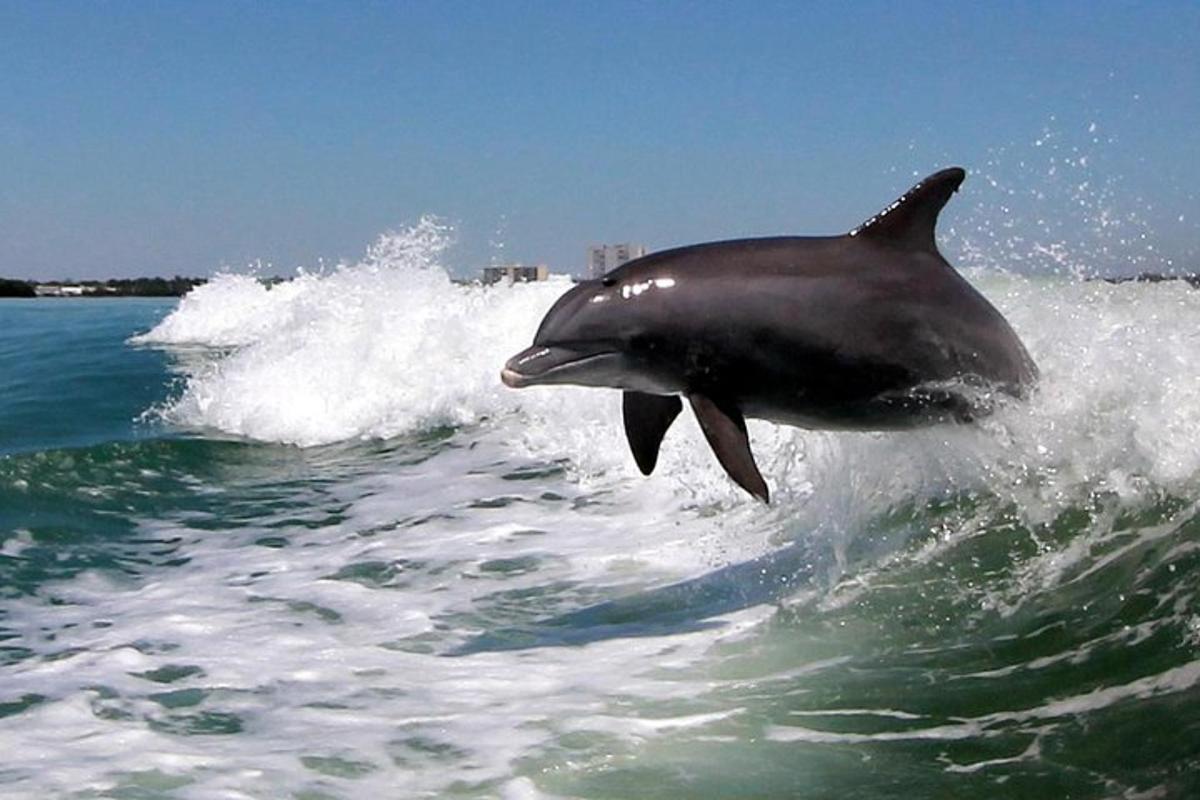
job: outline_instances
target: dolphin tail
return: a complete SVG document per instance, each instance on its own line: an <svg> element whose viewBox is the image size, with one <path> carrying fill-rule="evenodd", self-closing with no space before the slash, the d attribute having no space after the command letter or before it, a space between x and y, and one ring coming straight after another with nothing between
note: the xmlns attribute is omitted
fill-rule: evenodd
<svg viewBox="0 0 1200 800"><path fill-rule="evenodd" d="M940 211L965 179L966 172L960 167L951 167L930 175L914 186L900 198L848 234L853 237L910 250L921 250L937 252L934 231Z"/></svg>
<svg viewBox="0 0 1200 800"><path fill-rule="evenodd" d="M749 445L744 416L736 406L728 403L718 403L703 395L691 394L689 400L703 431L718 460L731 478L741 487L765 503L769 503L769 493L767 485L758 469Z"/></svg>
<svg viewBox="0 0 1200 800"><path fill-rule="evenodd" d="M662 439L682 408L681 400L676 395L664 396L626 390L623 394L623 416L626 435L638 467L644 475L650 475L655 468Z"/></svg>

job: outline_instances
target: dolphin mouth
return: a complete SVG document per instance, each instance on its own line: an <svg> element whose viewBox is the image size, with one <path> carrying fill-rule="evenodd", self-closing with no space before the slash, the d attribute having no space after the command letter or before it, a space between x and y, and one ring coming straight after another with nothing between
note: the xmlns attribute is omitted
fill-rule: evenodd
<svg viewBox="0 0 1200 800"><path fill-rule="evenodd" d="M510 358L501 371L501 381L510 388L523 388L529 386L560 383L586 383L582 378L582 373L594 366L617 357L618 353L608 346L599 345L565 346L552 346L534 345Z"/></svg>

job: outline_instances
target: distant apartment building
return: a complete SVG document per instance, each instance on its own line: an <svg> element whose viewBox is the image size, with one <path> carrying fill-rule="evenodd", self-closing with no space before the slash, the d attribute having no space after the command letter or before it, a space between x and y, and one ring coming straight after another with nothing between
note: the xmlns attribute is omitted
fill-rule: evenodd
<svg viewBox="0 0 1200 800"><path fill-rule="evenodd" d="M489 266L483 269L482 283L487 284L494 284L506 279L509 283L523 282L546 281L549 276L549 267L543 264L531 265L510 264L512 265Z"/></svg>
<svg viewBox="0 0 1200 800"><path fill-rule="evenodd" d="M633 243L610 244L588 246L587 257L587 277L595 279L631 260L642 257L647 253L644 245Z"/></svg>

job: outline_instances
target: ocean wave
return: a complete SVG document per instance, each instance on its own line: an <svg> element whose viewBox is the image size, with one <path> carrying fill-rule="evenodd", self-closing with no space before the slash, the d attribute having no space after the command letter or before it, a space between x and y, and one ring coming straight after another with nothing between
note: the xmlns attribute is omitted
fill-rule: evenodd
<svg viewBox="0 0 1200 800"><path fill-rule="evenodd" d="M444 229L428 218L408 230L381 236L362 261L267 288L247 276L223 275L185 297L174 312L135 342L162 346L203 345L214 349L206 359L189 361L183 392L159 412L172 424L266 441L308 446L355 439L386 438L439 425L487 424L504 431L511 441L546 459L569 459L585 474L637 475L625 450L616 392L559 387L514 391L501 385L496 375L507 357L527 345L547 307L569 286L566 280L487 287L455 285L439 260L448 240ZM764 471L782 501L805 499L814 519L857 518L915 497L937 495L951 488L983 489L1017 502L1034 523L1099 492L1133 497L1148 490L1188 492L1200 471L1200 294L1181 283L1123 285L972 270L968 276L1008 317L1041 367L1042 381L1031 401L1010 404L980 424L878 434L812 432L752 420L751 435ZM660 470L681 494L738 503L738 493L724 481L693 421L685 418L667 441Z"/></svg>
<svg viewBox="0 0 1200 800"><path fill-rule="evenodd" d="M159 411L166 420L185 427L214 429L252 439L308 446L359 438L384 438L431 426L468 423L518 407L517 398L498 383L498 370L515 342L530 340L542 313L566 287L565 279L510 287L456 286L436 259L448 243L446 230L429 218L408 230L382 235L362 261L321 273L301 273L294 280L268 287L244 275L223 274L189 294L161 324L132 340L139 345L202 345L219 349L190 369L182 394Z"/></svg>

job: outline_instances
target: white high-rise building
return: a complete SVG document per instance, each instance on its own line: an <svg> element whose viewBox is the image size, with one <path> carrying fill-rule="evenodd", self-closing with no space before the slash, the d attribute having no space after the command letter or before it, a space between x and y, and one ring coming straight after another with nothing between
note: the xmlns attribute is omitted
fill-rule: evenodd
<svg viewBox="0 0 1200 800"><path fill-rule="evenodd" d="M630 243L609 244L588 246L587 259L587 277L595 279L631 260L642 257L646 254L645 247L640 244Z"/></svg>

